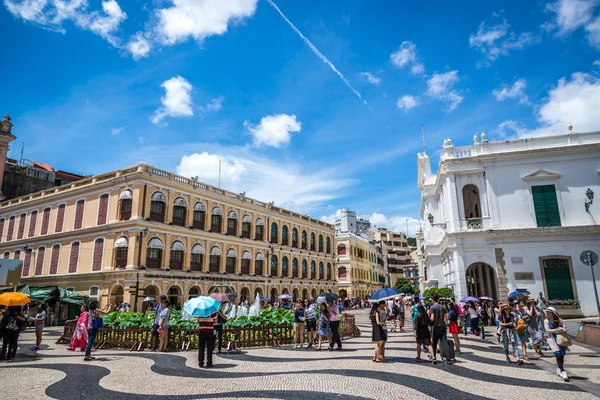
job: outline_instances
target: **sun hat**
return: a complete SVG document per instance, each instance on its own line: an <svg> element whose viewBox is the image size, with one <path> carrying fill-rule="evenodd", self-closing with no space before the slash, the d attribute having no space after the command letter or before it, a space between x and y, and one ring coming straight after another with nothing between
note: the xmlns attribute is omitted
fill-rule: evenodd
<svg viewBox="0 0 600 400"><path fill-rule="evenodd" d="M545 309L546 312L551 312L557 316L558 316L558 314L555 308L550 306Z"/></svg>
<svg viewBox="0 0 600 400"><path fill-rule="evenodd" d="M502 304L501 311L505 309L506 308L508 308L511 312L513 311L513 307L507 304Z"/></svg>
<svg viewBox="0 0 600 400"><path fill-rule="evenodd" d="M532 302L537 305L537 301L532 297L530 295L527 299L527 304L531 302Z"/></svg>

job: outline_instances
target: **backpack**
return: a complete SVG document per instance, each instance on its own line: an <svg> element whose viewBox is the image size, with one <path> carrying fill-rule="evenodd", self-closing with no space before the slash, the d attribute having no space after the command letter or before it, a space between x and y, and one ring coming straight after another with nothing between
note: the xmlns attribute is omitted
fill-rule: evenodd
<svg viewBox="0 0 600 400"><path fill-rule="evenodd" d="M527 331L527 326L524 321L523 318L519 317L517 320L516 327L515 329L518 334L525 334Z"/></svg>
<svg viewBox="0 0 600 400"><path fill-rule="evenodd" d="M392 308L392 313L395 315L399 315L400 311L400 310L397 304L394 304Z"/></svg>

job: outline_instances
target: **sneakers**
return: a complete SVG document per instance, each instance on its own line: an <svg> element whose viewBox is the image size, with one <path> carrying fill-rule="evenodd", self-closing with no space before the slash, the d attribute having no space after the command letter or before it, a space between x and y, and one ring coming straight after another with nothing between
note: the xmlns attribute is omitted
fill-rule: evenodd
<svg viewBox="0 0 600 400"><path fill-rule="evenodd" d="M310 348L314 347L313 346L312 342L311 344L310 342L307 347L307 349Z"/></svg>
<svg viewBox="0 0 600 400"><path fill-rule="evenodd" d="M507 363L510 364L511 364L511 362L510 357L507 357L506 360Z"/></svg>
<svg viewBox="0 0 600 400"><path fill-rule="evenodd" d="M41 348L38 346L33 346L30 350L35 352L36 351L37 351Z"/></svg>
<svg viewBox="0 0 600 400"><path fill-rule="evenodd" d="M523 364L523 360L519 359L520 360L517 360L516 364L518 365L522 365Z"/></svg>
<svg viewBox="0 0 600 400"><path fill-rule="evenodd" d="M557 376L558 376L562 378L562 370L561 372L560 368L557 367L556 372Z"/></svg>
<svg viewBox="0 0 600 400"><path fill-rule="evenodd" d="M561 375L561 377L565 382L569 382L569 378L566 372L567 371L562 371L560 377Z"/></svg>
<svg viewBox="0 0 600 400"><path fill-rule="evenodd" d="M296 349L298 347L295 345L293 345L293 349Z"/></svg>

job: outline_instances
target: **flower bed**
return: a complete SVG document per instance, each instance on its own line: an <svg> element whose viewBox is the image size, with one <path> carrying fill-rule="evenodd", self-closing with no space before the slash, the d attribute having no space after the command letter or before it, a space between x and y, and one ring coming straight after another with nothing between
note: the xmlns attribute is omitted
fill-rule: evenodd
<svg viewBox="0 0 600 400"><path fill-rule="evenodd" d="M569 308L579 308L581 307L580 302L579 300L571 299L556 299L554 300L548 300L547 303L548 306L552 306L556 308L560 307Z"/></svg>

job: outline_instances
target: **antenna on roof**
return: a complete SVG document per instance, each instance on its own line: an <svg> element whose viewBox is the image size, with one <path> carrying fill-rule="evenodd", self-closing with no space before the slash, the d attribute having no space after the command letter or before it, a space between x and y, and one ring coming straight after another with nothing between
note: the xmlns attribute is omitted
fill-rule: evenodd
<svg viewBox="0 0 600 400"><path fill-rule="evenodd" d="M20 157L19 164L22 164L23 160L24 150L24 142L22 142L22 148Z"/></svg>
<svg viewBox="0 0 600 400"><path fill-rule="evenodd" d="M424 131L424 124L421 125L422 129L422 138L424 150L425 155L426 153L426 145Z"/></svg>

